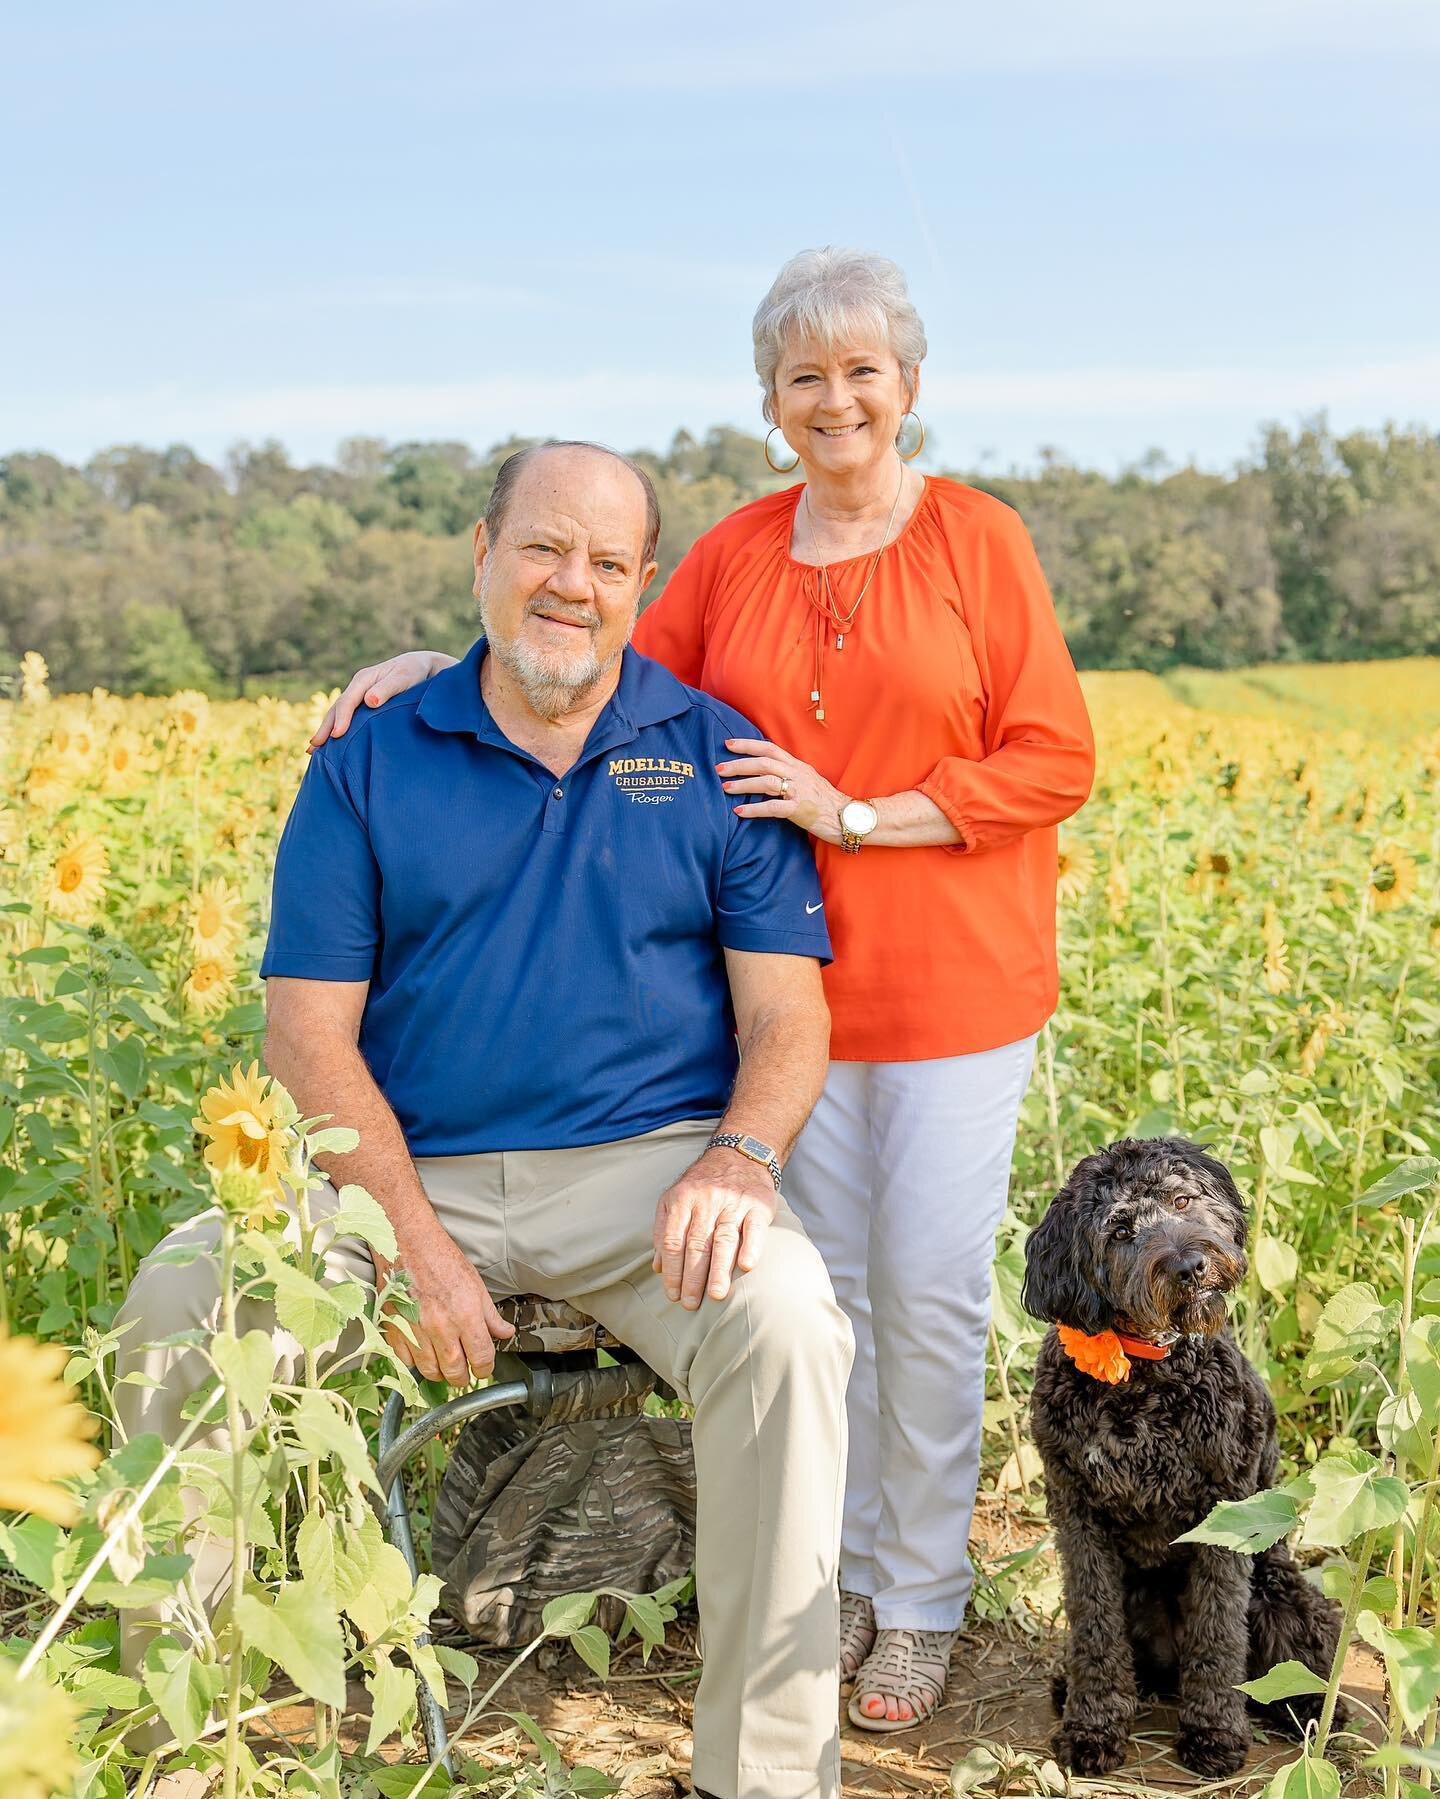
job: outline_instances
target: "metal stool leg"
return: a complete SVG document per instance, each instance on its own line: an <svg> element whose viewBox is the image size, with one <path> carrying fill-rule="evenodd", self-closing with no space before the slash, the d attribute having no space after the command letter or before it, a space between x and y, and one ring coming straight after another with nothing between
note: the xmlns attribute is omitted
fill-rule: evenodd
<svg viewBox="0 0 1440 1799"><path fill-rule="evenodd" d="M402 1553L413 1579L420 1577L402 1471L410 1456L446 1428L478 1414L517 1405L528 1406L539 1397L537 1386L548 1383L548 1370L530 1371L512 1357L505 1357L505 1373L514 1368L520 1377L498 1382L482 1390L460 1396L426 1412L402 1431L405 1406L402 1394L392 1391L386 1404L379 1431L377 1478L385 1498L384 1521L389 1540ZM417 1708L430 1761L440 1763L453 1778L455 1771L444 1713L423 1677L416 1673ZM544 1383L536 1382L536 1373L547 1375ZM428 1632L417 1640L429 1643Z"/></svg>

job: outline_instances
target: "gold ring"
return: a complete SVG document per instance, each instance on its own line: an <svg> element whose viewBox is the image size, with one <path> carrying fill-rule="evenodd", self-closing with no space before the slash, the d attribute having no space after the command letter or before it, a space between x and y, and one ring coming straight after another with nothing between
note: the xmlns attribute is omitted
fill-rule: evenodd
<svg viewBox="0 0 1440 1799"><path fill-rule="evenodd" d="M787 797L790 784L788 777L780 776L780 797L783 798Z"/></svg>

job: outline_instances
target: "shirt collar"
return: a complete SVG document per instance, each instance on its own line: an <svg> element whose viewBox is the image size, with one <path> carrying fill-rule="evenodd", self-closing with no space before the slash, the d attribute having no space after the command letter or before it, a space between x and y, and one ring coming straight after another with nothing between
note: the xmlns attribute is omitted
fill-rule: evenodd
<svg viewBox="0 0 1440 1799"><path fill-rule="evenodd" d="M672 672L627 645L623 653L620 680L616 691L592 727L587 750L600 741L625 741L643 728L683 714L691 708L691 694ZM482 740L510 744L495 723L483 699L480 682L481 667L489 648L486 639L479 638L463 659L431 678L417 707L417 716L432 728L444 732L469 733Z"/></svg>

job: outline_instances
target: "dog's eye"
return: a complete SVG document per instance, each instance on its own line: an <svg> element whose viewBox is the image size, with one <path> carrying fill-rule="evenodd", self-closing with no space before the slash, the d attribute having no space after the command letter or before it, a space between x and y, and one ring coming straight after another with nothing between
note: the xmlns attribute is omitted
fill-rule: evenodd
<svg viewBox="0 0 1440 1799"><path fill-rule="evenodd" d="M1119 1242L1128 1242L1134 1239L1134 1228L1128 1224L1120 1224L1111 1232L1112 1240Z"/></svg>
<svg viewBox="0 0 1440 1799"><path fill-rule="evenodd" d="M1174 1197L1173 1203L1176 1210L1183 1210L1191 1203L1191 1197L1187 1194L1180 1194Z"/></svg>

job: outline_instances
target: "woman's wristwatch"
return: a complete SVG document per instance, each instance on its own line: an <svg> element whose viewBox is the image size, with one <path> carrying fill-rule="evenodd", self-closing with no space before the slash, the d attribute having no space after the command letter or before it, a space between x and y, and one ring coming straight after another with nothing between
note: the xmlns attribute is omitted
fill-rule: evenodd
<svg viewBox="0 0 1440 1799"><path fill-rule="evenodd" d="M781 1190L782 1176L781 1165L774 1149L753 1136L726 1132L713 1135L707 1148L728 1148L765 1167L770 1174L777 1194Z"/></svg>
<svg viewBox="0 0 1440 1799"><path fill-rule="evenodd" d="M840 809L839 816L842 849L849 853L858 853L864 841L878 825L878 813L870 802L860 799L851 799Z"/></svg>

